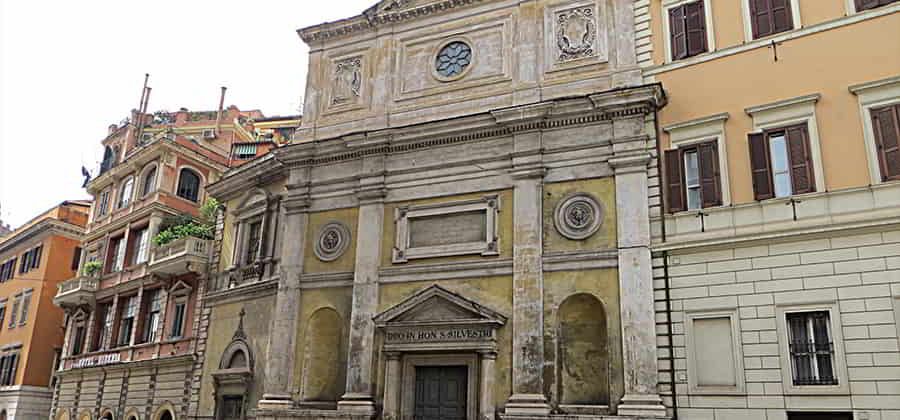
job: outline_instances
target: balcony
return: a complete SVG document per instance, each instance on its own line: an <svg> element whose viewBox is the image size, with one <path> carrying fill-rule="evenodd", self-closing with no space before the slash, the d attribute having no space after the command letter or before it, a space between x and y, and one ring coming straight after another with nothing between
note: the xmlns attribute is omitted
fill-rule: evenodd
<svg viewBox="0 0 900 420"><path fill-rule="evenodd" d="M221 292L240 287L269 280L278 274L279 267L276 259L267 259L247 265L238 267L234 267L225 271L211 275L208 281L207 291L211 293L217 292Z"/></svg>
<svg viewBox="0 0 900 420"><path fill-rule="evenodd" d="M53 300L54 304L61 307L73 307L83 305L92 305L94 301L94 295L99 288L99 278L81 276L58 284L58 291Z"/></svg>
<svg viewBox="0 0 900 420"><path fill-rule="evenodd" d="M190 273L205 273L210 260L213 241L190 237L185 237L164 245L156 247L151 251L149 270L152 274L173 275L178 275Z"/></svg>

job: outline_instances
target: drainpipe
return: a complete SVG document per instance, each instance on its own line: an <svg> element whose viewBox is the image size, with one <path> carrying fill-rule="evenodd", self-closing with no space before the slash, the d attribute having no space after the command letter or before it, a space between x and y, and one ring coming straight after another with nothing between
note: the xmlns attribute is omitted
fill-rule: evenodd
<svg viewBox="0 0 900 420"><path fill-rule="evenodd" d="M672 316L670 288L671 290L668 262L668 251L663 251L663 269L665 304L665 310L667 318L667 329L666 333L668 341L668 360L670 365L671 375L671 388L673 415L672 420L678 420L678 410L675 369L675 358L674 354ZM667 195L668 191L663 182L663 153L660 134L659 115L657 110L654 110L654 125L656 137L657 149L657 165L659 173L660 187L661 195L660 196L662 207L660 228L661 232L661 239L664 244L667 238L666 233L665 216L667 208Z"/></svg>

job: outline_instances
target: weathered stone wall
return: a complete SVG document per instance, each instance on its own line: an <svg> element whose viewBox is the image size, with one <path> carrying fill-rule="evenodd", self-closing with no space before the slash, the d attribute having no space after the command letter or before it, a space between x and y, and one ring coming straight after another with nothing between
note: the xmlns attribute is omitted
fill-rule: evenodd
<svg viewBox="0 0 900 420"><path fill-rule="evenodd" d="M243 331L251 351L252 367L254 375L247 400L251 407L262 397L262 388L266 375L265 369L266 351L274 302L274 297L270 294L250 298L240 301L216 303L210 306L210 317L212 321L209 326L206 350L206 358L203 368L198 416L213 416L215 408L214 388L212 373L220 368L220 363L227 346L231 343L240 319L239 313L243 309L245 313L243 320Z"/></svg>

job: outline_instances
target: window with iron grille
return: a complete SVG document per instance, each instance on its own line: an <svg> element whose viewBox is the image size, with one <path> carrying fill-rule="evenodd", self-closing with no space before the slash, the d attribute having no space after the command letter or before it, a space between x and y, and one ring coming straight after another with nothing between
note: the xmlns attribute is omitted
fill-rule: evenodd
<svg viewBox="0 0 900 420"><path fill-rule="evenodd" d="M786 315L789 335L789 346L793 381L793 385L837 385L838 381L835 374L834 361L834 346L831 338L829 313L825 311L791 313Z"/></svg>

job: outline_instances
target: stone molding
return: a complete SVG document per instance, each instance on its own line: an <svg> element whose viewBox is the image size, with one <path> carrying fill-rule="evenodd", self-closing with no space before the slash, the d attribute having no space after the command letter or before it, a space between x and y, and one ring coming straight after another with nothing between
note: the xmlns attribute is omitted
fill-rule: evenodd
<svg viewBox="0 0 900 420"><path fill-rule="evenodd" d="M356 17L323 24L301 29L297 31L303 41L309 43L328 40L350 36L363 31L372 30L385 25L392 25L410 20L423 18L429 16L447 12L481 2L483 0L444 0L416 7L410 7L415 2L408 0L385 0Z"/></svg>
<svg viewBox="0 0 900 420"><path fill-rule="evenodd" d="M22 231L15 231L5 238L3 242L0 242L0 254L22 245L32 240L45 232L49 232L50 235L57 234L73 239L81 240L85 230L79 226L58 220L54 219L48 218L33 225Z"/></svg>
<svg viewBox="0 0 900 420"><path fill-rule="evenodd" d="M370 157L394 155L466 143L480 142L529 132L556 130L568 127L606 123L623 118L637 117L651 113L666 103L665 94L658 83L628 88L621 88L589 95L523 105L424 124L400 127L312 142L299 143L276 149L271 153L274 162L259 167L251 173L240 168L228 172L218 181L206 188L213 195L226 200L260 177L276 179L285 168L312 168L324 165L363 160ZM379 188L367 188L378 198L387 194L383 185ZM541 177L543 173L526 173L525 177ZM318 185L305 185L309 189ZM296 189L289 185L288 190ZM379 175L385 177L392 173ZM544 153L539 149L535 153Z"/></svg>

